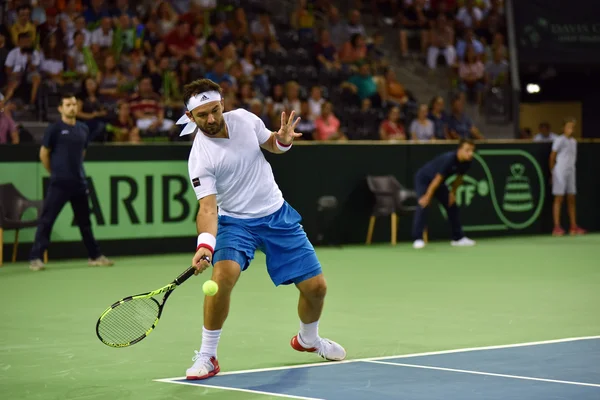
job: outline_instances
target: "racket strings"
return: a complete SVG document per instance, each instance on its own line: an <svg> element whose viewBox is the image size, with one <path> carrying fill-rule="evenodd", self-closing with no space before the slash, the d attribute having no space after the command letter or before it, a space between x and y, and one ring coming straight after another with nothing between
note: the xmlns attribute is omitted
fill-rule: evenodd
<svg viewBox="0 0 600 400"><path fill-rule="evenodd" d="M107 342L115 344L126 344L144 335L154 324L159 313L159 304L154 298L138 298L123 303L109 311L101 320L98 327L98 334Z"/></svg>

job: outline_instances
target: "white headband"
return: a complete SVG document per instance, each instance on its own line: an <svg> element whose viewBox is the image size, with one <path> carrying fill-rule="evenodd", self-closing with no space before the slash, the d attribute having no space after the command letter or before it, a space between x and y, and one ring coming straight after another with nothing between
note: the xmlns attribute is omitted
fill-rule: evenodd
<svg viewBox="0 0 600 400"><path fill-rule="evenodd" d="M207 103L217 101L221 101L221 94L217 91L214 90L201 93L191 97L188 101L186 106L188 111L190 112L196 108ZM182 136L187 135L193 133L197 127L194 121L189 118L185 113L176 123L178 125L182 125L187 124L179 135Z"/></svg>

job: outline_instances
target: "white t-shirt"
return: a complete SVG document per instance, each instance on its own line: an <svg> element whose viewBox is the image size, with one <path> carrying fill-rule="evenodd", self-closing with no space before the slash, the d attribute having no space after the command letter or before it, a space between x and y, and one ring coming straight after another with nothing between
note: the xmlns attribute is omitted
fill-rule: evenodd
<svg viewBox="0 0 600 400"><path fill-rule="evenodd" d="M572 171L576 169L577 149L577 140L572 137L568 137L563 134L553 140L552 151L557 153L554 171Z"/></svg>
<svg viewBox="0 0 600 400"><path fill-rule="evenodd" d="M322 104L326 101L322 98L318 100L314 100L311 96L308 101L310 110L311 112L311 117L314 119L318 118L321 114L322 108Z"/></svg>
<svg viewBox="0 0 600 400"><path fill-rule="evenodd" d="M477 22L483 20L483 15L482 11L478 7L474 7L473 15L477 21L474 21L466 7L462 7L457 13L456 20L462 22L466 28L471 28Z"/></svg>
<svg viewBox="0 0 600 400"><path fill-rule="evenodd" d="M19 47L14 47L8 54L5 63L5 67L10 67L14 73L20 73L25 71L27 67L29 62L36 67L40 66L42 57L39 51L35 50L31 53L29 61L27 54L23 53Z"/></svg>
<svg viewBox="0 0 600 400"><path fill-rule="evenodd" d="M270 138L271 132L267 130L262 120L255 115L243 109L237 109L223 114L230 138L209 138L198 130L188 159L189 178L198 199L211 195L216 194L220 215L243 219L264 217L276 212L284 203L283 196L276 182L270 165L262 154L260 146Z"/></svg>
<svg viewBox="0 0 600 400"><path fill-rule="evenodd" d="M545 136L541 133L536 134L533 139L533 141L538 142L553 142L558 136L556 133L550 132L548 136L547 137Z"/></svg>
<svg viewBox="0 0 600 400"><path fill-rule="evenodd" d="M110 47L113 42L113 32L112 28L108 33L105 33L101 27L93 31L91 35L91 43L97 45L102 48Z"/></svg>

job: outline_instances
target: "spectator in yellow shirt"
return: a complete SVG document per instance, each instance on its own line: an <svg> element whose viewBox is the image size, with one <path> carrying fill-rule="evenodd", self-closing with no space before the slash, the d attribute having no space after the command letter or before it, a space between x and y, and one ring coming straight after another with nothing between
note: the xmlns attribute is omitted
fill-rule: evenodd
<svg viewBox="0 0 600 400"><path fill-rule="evenodd" d="M11 26L10 31L12 38L13 43L17 45L18 41L19 35L23 33L28 33L30 38L32 39L32 43L36 43L36 29L35 25L31 21L31 14L32 10L30 5L22 5L17 8L17 21Z"/></svg>

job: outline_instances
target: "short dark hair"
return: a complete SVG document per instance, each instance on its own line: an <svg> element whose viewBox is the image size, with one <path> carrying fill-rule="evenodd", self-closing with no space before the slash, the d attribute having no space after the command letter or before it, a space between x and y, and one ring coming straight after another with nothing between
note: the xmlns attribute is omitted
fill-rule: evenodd
<svg viewBox="0 0 600 400"><path fill-rule="evenodd" d="M451 104L452 106L456 104L457 102L462 101L462 98L460 94L455 94L451 99Z"/></svg>
<svg viewBox="0 0 600 400"><path fill-rule="evenodd" d="M27 10L32 11L32 7L30 5L26 4L21 4L23 5L18 6L16 12L17 10L17 15L20 11L24 10Z"/></svg>
<svg viewBox="0 0 600 400"><path fill-rule="evenodd" d="M222 90L220 86L212 80L208 79L200 79L192 82L184 86L183 91L183 100L186 105L191 97L204 92L209 91L217 91L222 94Z"/></svg>
<svg viewBox="0 0 600 400"><path fill-rule="evenodd" d="M474 148L475 146L475 144L473 140L468 138L461 138L459 141L458 147L459 149L462 148L464 144L468 144L473 146Z"/></svg>
<svg viewBox="0 0 600 400"><path fill-rule="evenodd" d="M74 97L76 98L76 95L72 92L62 92L60 98L59 106L62 106L64 100L66 99L70 99Z"/></svg>

